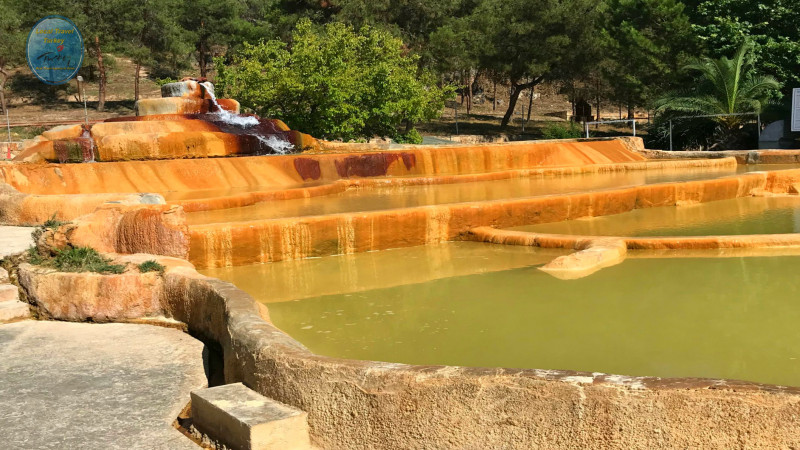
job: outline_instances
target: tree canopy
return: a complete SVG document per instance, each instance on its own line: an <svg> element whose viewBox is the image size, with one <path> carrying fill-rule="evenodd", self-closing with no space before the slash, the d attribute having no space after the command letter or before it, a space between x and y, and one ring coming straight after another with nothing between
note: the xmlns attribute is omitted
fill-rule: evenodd
<svg viewBox="0 0 800 450"><path fill-rule="evenodd" d="M312 35L299 35L297 30L313 30L321 36L339 29L365 30L392 39L386 58L399 62L407 78L429 88L422 93L436 97L447 84L459 89L469 112L476 80L486 80L503 87L508 103L499 125L507 125L517 108L519 96L545 82L560 86L573 102L593 102L596 110L603 103L627 108L629 118L642 109L653 110L655 99L693 80L682 68L690 60L707 56L716 59L734 54L746 41L752 44L752 67L782 83L784 96L800 84L800 2L793 0L305 0L66 0L57 4L23 0L0 0L0 34L4 44L0 50L0 107L11 68L24 65L22 48L29 28L40 18L51 13L67 16L77 23L85 37L85 72L100 82L102 103L109 55L127 57L137 65L136 75L130 81L137 86L142 65L154 78L177 78L189 71L214 79L218 64L226 70L230 89L242 89L235 77L245 77L246 67L235 69L236 64L254 60L273 70L278 70L262 58L294 55L296 43ZM390 136L384 126L359 125L359 114L333 110L313 92L308 90L309 101L295 102L327 120L351 121L339 130L325 129L333 135L356 135L359 128ZM288 110L286 95L276 93L251 104L266 111ZM405 106L396 118L404 126L431 115L426 108ZM350 83L369 90L361 96L341 94L350 102L375 95L364 78L376 75L369 70ZM367 60L346 54L352 64L367 64ZM315 77L302 80L305 86L314 86ZM342 79L338 89L331 92L343 93L346 80ZM286 77L280 86L295 90ZM289 67L299 68L303 65L293 58ZM319 44L317 50L324 56L327 44ZM299 115L291 120L312 123ZM328 75L347 77L334 70Z"/></svg>
<svg viewBox="0 0 800 450"><path fill-rule="evenodd" d="M319 28L304 18L291 35L291 46L280 40L272 40L253 45L248 44L227 63L218 60L217 89L224 95L236 98L246 107L265 117L281 118L292 127L322 138L347 140L380 136L399 137L398 127L403 123L410 124L433 117L442 109L447 89L437 88L434 79L428 72L417 70L418 56L406 54L401 41L384 31L366 26L357 32L351 27L341 23L331 23Z"/></svg>

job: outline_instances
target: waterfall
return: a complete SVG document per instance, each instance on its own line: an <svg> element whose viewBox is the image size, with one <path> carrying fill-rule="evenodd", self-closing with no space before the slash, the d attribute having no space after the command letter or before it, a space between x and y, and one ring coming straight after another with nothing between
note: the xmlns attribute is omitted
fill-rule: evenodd
<svg viewBox="0 0 800 450"><path fill-rule="evenodd" d="M206 82L200 84L206 88L205 91L209 96L214 109L210 114L217 116L221 121L244 129L252 127L259 124L259 120L253 116L244 116L232 113L222 108L218 102L214 93L213 88L210 88L210 83ZM253 134L260 142L278 154L286 154L291 153L294 149L294 145L283 137L272 134L265 136L257 134Z"/></svg>

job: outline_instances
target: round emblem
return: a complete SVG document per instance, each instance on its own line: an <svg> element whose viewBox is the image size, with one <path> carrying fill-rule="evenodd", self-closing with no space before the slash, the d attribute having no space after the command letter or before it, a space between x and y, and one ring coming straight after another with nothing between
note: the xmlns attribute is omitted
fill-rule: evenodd
<svg viewBox="0 0 800 450"><path fill-rule="evenodd" d="M26 56L30 70L44 83L55 85L66 83L75 76L82 65L84 54L84 48L83 39L75 24L70 20L62 16L52 15L40 19L34 26L28 36L26 47Z"/></svg>

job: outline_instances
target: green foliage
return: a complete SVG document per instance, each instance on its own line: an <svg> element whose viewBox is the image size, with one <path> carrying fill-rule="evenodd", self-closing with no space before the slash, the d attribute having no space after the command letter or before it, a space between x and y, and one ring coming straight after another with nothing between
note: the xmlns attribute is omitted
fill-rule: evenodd
<svg viewBox="0 0 800 450"><path fill-rule="evenodd" d="M396 137L400 123L414 123L435 118L443 108L445 98L453 91L436 87L434 76L417 68L418 56L408 54L401 41L384 31L367 27L358 32L339 22L316 28L309 20L302 20L292 35L292 46L276 39L255 45L244 44L244 48L227 63L218 58L217 88L221 95L239 99L242 105L262 116L280 118L292 127L322 138L350 140L375 136Z"/></svg>
<svg viewBox="0 0 800 450"><path fill-rule="evenodd" d="M171 77L168 77L164 78L157 78L153 79L158 86L162 86L166 84L175 83L179 81L178 79L170 78Z"/></svg>
<svg viewBox="0 0 800 450"><path fill-rule="evenodd" d="M149 260L137 265L137 267L141 273L152 272L158 272L163 274L166 267L154 260Z"/></svg>
<svg viewBox="0 0 800 450"><path fill-rule="evenodd" d="M797 25L800 21L800 3L794 0L686 0L687 10L692 12L694 33L707 53L713 57L719 57L733 53L745 42L752 42L754 47L755 64L763 74L772 75L788 89L800 86L800 29Z"/></svg>
<svg viewBox="0 0 800 450"><path fill-rule="evenodd" d="M569 122L567 123L553 123L546 126L542 131L542 139L573 139L582 137L582 131L579 125L574 122Z"/></svg>
<svg viewBox="0 0 800 450"><path fill-rule="evenodd" d="M52 217L47 220L46 220L42 226L45 229L56 229L68 223L70 222L68 222L59 220L57 220L55 214Z"/></svg>
<svg viewBox="0 0 800 450"><path fill-rule="evenodd" d="M50 230L54 230L70 222L61 221L57 219L55 214L54 214L40 226L35 228L32 234L33 241L37 242L41 236L45 231Z"/></svg>
<svg viewBox="0 0 800 450"><path fill-rule="evenodd" d="M49 258L40 256L35 248L29 249L29 261L33 264L50 267L63 272L88 272L118 274L124 273L125 265L112 264L111 260L104 257L95 250L88 247L78 247L76 248L70 248L56 252L54 256Z"/></svg>
<svg viewBox="0 0 800 450"><path fill-rule="evenodd" d="M699 59L686 66L686 69L696 74L696 79L689 89L672 93L660 99L656 104L658 113L667 114L683 113L685 115L722 115L739 114L734 116L716 117L712 119L718 126L715 139L717 147L726 148L736 148L735 141L742 141L739 132L744 124L753 119L744 114L753 113L760 113L769 100L780 89L781 84L771 76L760 75L756 70L753 53L753 44L746 43L739 48L733 59L722 57L718 59L706 58Z"/></svg>
<svg viewBox="0 0 800 450"><path fill-rule="evenodd" d="M419 131L415 129L411 129L408 133L400 134L396 135L393 139L396 143L405 144L422 144L423 138Z"/></svg>
<svg viewBox="0 0 800 450"><path fill-rule="evenodd" d="M632 107L646 105L658 95L671 88L677 80L676 74L686 62L687 52L692 50L692 29L683 4L677 0L605 0L602 22L602 54L598 54L595 59L610 90L610 100Z"/></svg>
<svg viewBox="0 0 800 450"><path fill-rule="evenodd" d="M29 126L27 127L11 127L12 134L16 135L16 138L22 140L27 139L31 139L41 134L45 131L47 131L48 127L38 126Z"/></svg>

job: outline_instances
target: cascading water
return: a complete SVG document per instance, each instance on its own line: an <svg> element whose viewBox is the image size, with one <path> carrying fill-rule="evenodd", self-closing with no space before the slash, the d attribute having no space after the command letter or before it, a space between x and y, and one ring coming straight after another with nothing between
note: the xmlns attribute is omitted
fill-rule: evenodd
<svg viewBox="0 0 800 450"><path fill-rule="evenodd" d="M253 127L259 124L258 118L251 116L244 116L232 113L222 108L218 102L214 93L213 87L209 82L205 82L200 84L202 85L212 104L214 111L209 113L218 117L220 121L230 125L244 129ZM294 145L285 138L272 134L267 136L263 136L259 134L252 134L262 144L278 154L286 154L291 153L294 149Z"/></svg>

